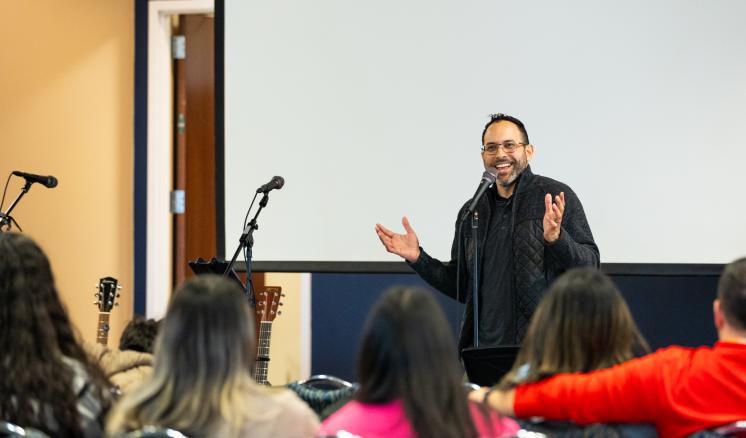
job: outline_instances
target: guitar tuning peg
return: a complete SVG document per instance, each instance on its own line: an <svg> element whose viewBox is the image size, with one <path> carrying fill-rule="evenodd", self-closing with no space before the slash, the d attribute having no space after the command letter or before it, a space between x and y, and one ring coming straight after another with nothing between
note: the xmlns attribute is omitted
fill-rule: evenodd
<svg viewBox="0 0 746 438"><path fill-rule="evenodd" d="M281 293L281 297L285 297L286 295L283 293Z"/></svg>
<svg viewBox="0 0 746 438"><path fill-rule="evenodd" d="M119 292L118 294L117 292L116 297L119 298L120 296Z"/></svg>
<svg viewBox="0 0 746 438"><path fill-rule="evenodd" d="M119 302L118 302L113 305L115 306L119 306Z"/></svg>
<svg viewBox="0 0 746 438"><path fill-rule="evenodd" d="M95 301L92 303L94 306L98 304L98 303L99 302Z"/></svg>
<svg viewBox="0 0 746 438"><path fill-rule="evenodd" d="M94 289L98 290L99 289L99 285L98 284L94 284Z"/></svg>
<svg viewBox="0 0 746 438"><path fill-rule="evenodd" d="M282 311L278 311L277 314L277 315L281 315L282 313Z"/></svg>
<svg viewBox="0 0 746 438"><path fill-rule="evenodd" d="M99 294L97 292L93 294L94 298L98 298Z"/></svg>
<svg viewBox="0 0 746 438"><path fill-rule="evenodd" d="M121 285L117 285L117 289L120 290L122 289L122 286Z"/></svg>
<svg viewBox="0 0 746 438"><path fill-rule="evenodd" d="M285 304L281 302L280 304L279 302L279 306L283 306Z"/></svg>

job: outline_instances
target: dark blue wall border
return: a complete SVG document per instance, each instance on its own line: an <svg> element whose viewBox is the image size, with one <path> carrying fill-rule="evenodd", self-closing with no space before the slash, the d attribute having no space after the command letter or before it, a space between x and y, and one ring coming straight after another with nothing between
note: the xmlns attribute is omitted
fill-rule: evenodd
<svg viewBox="0 0 746 438"><path fill-rule="evenodd" d="M445 295L435 291L416 275L411 274L315 274L311 276L311 334L311 374L331 374L351 381L355 380L356 358L360 342L363 325L368 313L384 291L391 286L415 286L433 291L433 295L439 303L445 315L454 336L453 350L456 356L456 343L463 306Z"/></svg>
<svg viewBox="0 0 746 438"><path fill-rule="evenodd" d="M134 284L132 288L133 292L134 310L134 315L145 315L146 309L146 270L147 262L146 258L147 236L147 114L148 96L147 92L148 82L148 0L135 0L135 54L134 77L134 197L133 201L134 219Z"/></svg>
<svg viewBox="0 0 746 438"><path fill-rule="evenodd" d="M225 259L225 162L224 145L225 141L224 102L224 46L225 4L224 0L215 0L215 109L215 175L216 237L216 258Z"/></svg>
<svg viewBox="0 0 746 438"><path fill-rule="evenodd" d="M463 306L428 286L415 273L407 274L335 274L331 273L315 274L311 275L311 344L311 374L331 374L351 381L355 379L355 365L363 324L371 307L386 288L396 285L416 285L431 290L442 306L455 337L458 337L458 328ZM653 350L671 345L697 346L711 345L717 338L712 315L712 301L715 297L719 275L609 275L621 291L641 331Z"/></svg>

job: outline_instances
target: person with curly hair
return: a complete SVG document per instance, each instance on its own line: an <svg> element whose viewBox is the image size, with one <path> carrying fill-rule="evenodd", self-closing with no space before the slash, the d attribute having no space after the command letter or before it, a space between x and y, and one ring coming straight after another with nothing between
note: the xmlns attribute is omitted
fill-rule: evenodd
<svg viewBox="0 0 746 438"><path fill-rule="evenodd" d="M66 310L58 295L49 261L40 247L28 237L14 233L0 233L0 351L4 352L0 365L0 419L22 426L37 429L55 437L100 437L103 433L103 418L110 405L110 387L102 372L84 351L77 339Z"/></svg>

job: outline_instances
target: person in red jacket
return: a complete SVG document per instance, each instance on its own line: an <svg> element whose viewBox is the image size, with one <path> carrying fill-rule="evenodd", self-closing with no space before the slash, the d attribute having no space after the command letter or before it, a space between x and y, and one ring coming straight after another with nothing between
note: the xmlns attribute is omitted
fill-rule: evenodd
<svg viewBox="0 0 746 438"><path fill-rule="evenodd" d="M504 414L525 417L541 416L548 419L571 420L579 424L602 423L653 423L661 437L683 437L698 431L746 419L746 257L727 265L719 281L717 298L713 304L714 322L717 329L719 341L712 347L689 348L672 346L610 368L589 373L560 374L545 380L502 391L483 388L469 394L472 401L483 401L492 408Z"/></svg>

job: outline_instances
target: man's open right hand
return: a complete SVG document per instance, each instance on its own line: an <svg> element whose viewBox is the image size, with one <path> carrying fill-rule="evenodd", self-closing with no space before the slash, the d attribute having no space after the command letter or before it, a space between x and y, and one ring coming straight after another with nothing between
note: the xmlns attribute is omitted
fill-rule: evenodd
<svg viewBox="0 0 746 438"><path fill-rule="evenodd" d="M376 224L375 228L379 238L388 252L401 256L406 260L411 263L415 262L419 258L420 254L419 243L416 234L410 225L406 216L402 218L402 224L405 230L406 234L398 234L386 228L380 224Z"/></svg>

